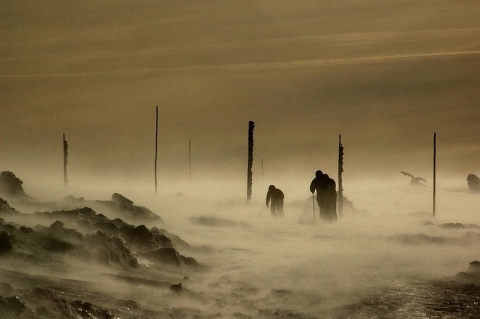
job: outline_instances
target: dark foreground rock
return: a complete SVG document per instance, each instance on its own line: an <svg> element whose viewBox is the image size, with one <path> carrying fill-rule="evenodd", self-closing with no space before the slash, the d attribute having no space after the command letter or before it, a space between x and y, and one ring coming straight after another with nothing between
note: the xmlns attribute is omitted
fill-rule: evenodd
<svg viewBox="0 0 480 319"><path fill-rule="evenodd" d="M19 225L13 222L8 222L10 214L0 212L0 216L7 219L0 220L0 254L7 256L20 257L33 263L54 260L63 255L75 258L82 262L96 262L104 266L128 269L138 268L141 266L136 256L141 256L154 265L161 267L165 265L183 267L200 268L200 264L192 257L188 257L180 254L177 249L183 249L190 245L176 236L156 227L149 228L144 225L135 226L126 222L119 218L110 219L102 214L98 214L92 209L87 207L77 209L46 212L37 212L33 214L17 214L15 220L28 222L32 220L49 226L38 224L32 228L24 225Z"/></svg>
<svg viewBox="0 0 480 319"><path fill-rule="evenodd" d="M162 248L147 253L144 255L155 261L170 265L178 266L184 266L182 265L193 267L198 267L201 265L192 257L186 257L178 253L178 251L173 248Z"/></svg>
<svg viewBox="0 0 480 319"><path fill-rule="evenodd" d="M480 286L480 262L478 261L474 261L470 262L469 267L466 272L461 272L456 275L455 278L456 281L461 283L468 284L473 284L477 286Z"/></svg>
<svg viewBox="0 0 480 319"><path fill-rule="evenodd" d="M15 318L19 317L22 313L26 311L25 303L19 298L15 296L9 297L1 297L0 295L0 317L5 318Z"/></svg>
<svg viewBox="0 0 480 319"><path fill-rule="evenodd" d="M0 194L9 197L25 197L26 195L22 185L23 181L18 178L13 172L7 171L2 171L0 174Z"/></svg>

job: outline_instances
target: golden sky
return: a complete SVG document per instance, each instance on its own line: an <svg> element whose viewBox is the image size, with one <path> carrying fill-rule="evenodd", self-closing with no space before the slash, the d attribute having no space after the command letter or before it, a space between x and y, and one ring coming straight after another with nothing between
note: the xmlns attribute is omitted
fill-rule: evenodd
<svg viewBox="0 0 480 319"><path fill-rule="evenodd" d="M345 174L360 178L367 176L397 176L402 169L429 178L431 173L433 131L438 132L438 172L462 180L470 173L480 174L480 5L479 1L386 1L382 0L288 1L259 0L225 1L89 1L72 2L52 1L2 1L0 5L0 169L23 173L44 172L58 176L62 174L62 134L66 133L70 148L69 168L71 176L95 174L106 178L148 176L153 172L155 105L160 107L159 168L162 175L180 179L188 174L188 138L191 142L195 175L204 177L214 174L226 179L243 179L246 175L248 120L256 121L254 166L258 177L261 158L270 176L312 176L317 168L336 176L338 134L342 133L345 150Z"/></svg>

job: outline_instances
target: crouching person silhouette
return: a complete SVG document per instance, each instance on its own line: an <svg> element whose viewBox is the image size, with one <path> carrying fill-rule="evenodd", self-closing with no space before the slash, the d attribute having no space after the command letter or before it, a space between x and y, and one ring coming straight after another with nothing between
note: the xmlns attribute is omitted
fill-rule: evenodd
<svg viewBox="0 0 480 319"><path fill-rule="evenodd" d="M284 201L284 193L273 185L270 185L266 196L266 206L269 207L269 202L270 204L270 208L272 216L275 217L279 216L283 217L284 215L283 207Z"/></svg>

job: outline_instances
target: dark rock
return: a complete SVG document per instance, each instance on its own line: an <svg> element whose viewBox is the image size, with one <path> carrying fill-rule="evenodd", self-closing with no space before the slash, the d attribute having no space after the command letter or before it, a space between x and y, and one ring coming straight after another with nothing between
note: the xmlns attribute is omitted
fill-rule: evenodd
<svg viewBox="0 0 480 319"><path fill-rule="evenodd" d="M466 227L461 223L445 223L441 225L441 227L449 229L461 229Z"/></svg>
<svg viewBox="0 0 480 319"><path fill-rule="evenodd" d="M446 243L447 239L443 237L425 235L425 234L420 233L418 234L400 234L392 236L391 236L387 239L391 240L396 241L400 243L409 245L432 244L436 244L441 245Z"/></svg>
<svg viewBox="0 0 480 319"><path fill-rule="evenodd" d="M60 240L68 240L76 242L80 241L83 237L83 235L74 229L64 228L64 226L63 222L56 220L58 221L53 222L49 228L40 227L36 227L39 231L40 232L45 234L46 235L56 238Z"/></svg>
<svg viewBox="0 0 480 319"><path fill-rule="evenodd" d="M11 237L8 232L4 231L0 231L0 253L4 253L12 250L13 246L12 245L13 241Z"/></svg>
<svg viewBox="0 0 480 319"><path fill-rule="evenodd" d="M180 266L181 262L180 261L180 257L177 251L173 248L160 248L160 249L156 251L152 254L151 255L155 260L164 263L177 266Z"/></svg>
<svg viewBox="0 0 480 319"><path fill-rule="evenodd" d="M60 221L56 220L58 221L55 221L55 222L51 224L50 229L54 231L64 231L64 223Z"/></svg>
<svg viewBox="0 0 480 319"><path fill-rule="evenodd" d="M75 246L69 243L59 239L55 238L48 238L44 247L45 250L55 252L66 252L72 250Z"/></svg>
<svg viewBox="0 0 480 319"><path fill-rule="evenodd" d="M54 299L56 296L53 290L51 289L41 287L37 287L32 290L32 292L36 298L39 298L49 300Z"/></svg>
<svg viewBox="0 0 480 319"><path fill-rule="evenodd" d="M114 193L112 196L111 201L114 211L116 211L126 215L131 218L138 219L159 219L161 218L152 212L152 211L145 207L133 205L133 201L129 199L118 193Z"/></svg>
<svg viewBox="0 0 480 319"><path fill-rule="evenodd" d="M109 310L103 309L88 302L83 302L76 300L70 304L80 316L82 318L90 318L107 319L111 319L115 318L111 312Z"/></svg>
<svg viewBox="0 0 480 319"><path fill-rule="evenodd" d="M0 199L0 212L3 213L15 214L19 214L19 212L17 211L9 205L7 201L1 198Z"/></svg>
<svg viewBox="0 0 480 319"><path fill-rule="evenodd" d="M156 261L166 264L173 265L178 267L182 265L193 267L200 266L200 264L192 257L187 257L183 256L177 252L174 248L161 248L155 251L147 253L147 256Z"/></svg>
<svg viewBox="0 0 480 319"><path fill-rule="evenodd" d="M89 207L83 207L85 208L81 208L72 210L65 210L48 212L36 212L35 214L41 217L47 217L57 219L63 219L86 220L90 220L96 216L96 212L92 209Z"/></svg>
<svg viewBox="0 0 480 319"><path fill-rule="evenodd" d="M467 224L467 225L460 223L445 223L439 226L449 229L463 229L467 228L474 229L480 229L480 226L479 226L475 224Z"/></svg>
<svg viewBox="0 0 480 319"><path fill-rule="evenodd" d="M29 227L24 226L20 226L19 231L20 232L26 234L33 233L33 229Z"/></svg>
<svg viewBox="0 0 480 319"><path fill-rule="evenodd" d="M123 209L127 209L133 205L133 201L132 201L129 199L120 194L116 193L114 193L111 199L114 204L119 208Z"/></svg>
<svg viewBox="0 0 480 319"><path fill-rule="evenodd" d="M170 286L170 289L172 292L179 293L183 290L182 283L178 283L180 284L175 284Z"/></svg>
<svg viewBox="0 0 480 319"><path fill-rule="evenodd" d="M26 196L26 195L22 186L23 182L18 178L17 178L13 172L8 171L4 171L0 173L0 194L4 194L10 197L19 197Z"/></svg>
<svg viewBox="0 0 480 319"><path fill-rule="evenodd" d="M187 242L183 240L179 237L178 236L168 232L164 229L159 229L156 227L152 227L151 231L156 237L156 239L159 244L163 243L166 248L171 247L176 247L180 248L191 249L192 247ZM162 237L160 236L164 236L164 238Z"/></svg>
<svg viewBox="0 0 480 319"><path fill-rule="evenodd" d="M145 225L141 225L136 227L135 226L126 224L120 230L121 237L125 239L129 243L133 245L141 246L145 249L151 249L156 247L156 243L154 235L148 229Z"/></svg>
<svg viewBox="0 0 480 319"><path fill-rule="evenodd" d="M109 236L99 230L95 235L90 235L86 236L85 241L89 249L94 252L95 258L105 264L110 265L116 264L120 266L136 268L139 267L137 259L133 256L131 252L122 240L114 236Z"/></svg>
<svg viewBox="0 0 480 319"><path fill-rule="evenodd" d="M94 226L97 230L101 230L102 231L109 235L114 236L118 234L119 233L119 229L113 222L107 221L100 221L102 222L97 222Z"/></svg>
<svg viewBox="0 0 480 319"><path fill-rule="evenodd" d="M470 268L466 271L469 273L476 273L480 274L480 262L476 261L472 261L474 262L470 262L469 267Z"/></svg>
<svg viewBox="0 0 480 319"><path fill-rule="evenodd" d="M469 267L466 272L462 272L457 274L454 278L455 281L465 284L472 284L480 286L480 262L476 261L472 261L474 262L470 262Z"/></svg>
<svg viewBox="0 0 480 319"><path fill-rule="evenodd" d="M3 318L15 318L21 315L26 309L24 302L17 297L17 296L14 296L10 297L0 297L0 313Z"/></svg>

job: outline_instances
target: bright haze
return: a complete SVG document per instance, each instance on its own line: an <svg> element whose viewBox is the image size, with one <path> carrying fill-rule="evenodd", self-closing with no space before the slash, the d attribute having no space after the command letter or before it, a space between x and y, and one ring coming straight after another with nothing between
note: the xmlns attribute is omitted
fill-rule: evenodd
<svg viewBox="0 0 480 319"><path fill-rule="evenodd" d="M451 178L463 185L469 173L480 173L480 18L480 3L474 0L452 1L357 1L351 0L329 1L239 1L92 1L70 2L50 1L3 1L0 5L0 139L0 169L13 171L25 181L34 176L46 176L62 185L63 164L62 133L66 134L69 145L69 181L75 183L87 177L97 181L153 182L155 134L155 105L159 106L159 182L189 180L188 143L191 139L193 178L199 180L207 178L243 182L246 178L248 120L255 121L254 179L260 179L263 159L266 184L294 177L309 183L316 169L321 169L336 178L338 136L342 134L345 151L345 179L394 178L407 182L399 172L404 170L432 181L433 132L437 133L438 178Z"/></svg>

